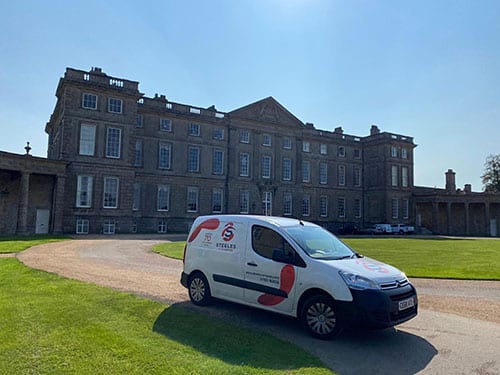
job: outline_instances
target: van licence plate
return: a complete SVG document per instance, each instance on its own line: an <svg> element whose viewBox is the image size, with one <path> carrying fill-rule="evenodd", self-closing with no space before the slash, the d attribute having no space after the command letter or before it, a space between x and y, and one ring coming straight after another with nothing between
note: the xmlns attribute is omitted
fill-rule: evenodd
<svg viewBox="0 0 500 375"><path fill-rule="evenodd" d="M401 311L415 306L414 298L412 297L407 299L400 301L399 302L399 311Z"/></svg>

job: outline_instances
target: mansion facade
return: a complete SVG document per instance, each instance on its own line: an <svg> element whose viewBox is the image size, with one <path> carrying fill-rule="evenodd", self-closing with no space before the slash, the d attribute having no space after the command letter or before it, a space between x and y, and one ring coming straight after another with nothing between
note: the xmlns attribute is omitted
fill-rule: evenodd
<svg viewBox="0 0 500 375"><path fill-rule="evenodd" d="M219 213L259 214L296 217L316 222L334 231L351 226L359 227L376 222L415 222L411 195L413 184L413 150L415 146L411 137L380 132L374 125L368 137L347 136L340 127L331 132L316 129L312 124L304 123L271 97L229 112L220 112L215 107L203 108L168 101L164 94L149 98L140 93L137 82L106 75L99 67L86 72L68 68L56 89L57 103L45 130L49 136L48 159L67 162L63 227L64 233L145 233L186 232L197 215Z"/></svg>

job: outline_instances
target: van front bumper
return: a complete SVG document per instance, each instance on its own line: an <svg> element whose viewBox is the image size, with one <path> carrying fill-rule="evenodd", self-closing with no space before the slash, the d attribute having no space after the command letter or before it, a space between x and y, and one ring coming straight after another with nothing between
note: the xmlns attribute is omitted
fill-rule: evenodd
<svg viewBox="0 0 500 375"><path fill-rule="evenodd" d="M364 290L360 290L350 289L353 298L353 302L341 302L339 306L341 313L347 324L353 326L360 325L373 328L388 328L400 324L413 318L418 314L418 297L415 289L410 283L402 287L385 290L374 290L370 289ZM409 307L405 307L409 304L414 306Z"/></svg>

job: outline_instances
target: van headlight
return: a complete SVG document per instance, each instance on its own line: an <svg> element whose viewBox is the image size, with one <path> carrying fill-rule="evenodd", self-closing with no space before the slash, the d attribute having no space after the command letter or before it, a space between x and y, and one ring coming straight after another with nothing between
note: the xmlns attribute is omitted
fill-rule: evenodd
<svg viewBox="0 0 500 375"><path fill-rule="evenodd" d="M339 271L339 273L349 288L361 290L368 289L379 289L378 284L372 280L359 275L342 271Z"/></svg>

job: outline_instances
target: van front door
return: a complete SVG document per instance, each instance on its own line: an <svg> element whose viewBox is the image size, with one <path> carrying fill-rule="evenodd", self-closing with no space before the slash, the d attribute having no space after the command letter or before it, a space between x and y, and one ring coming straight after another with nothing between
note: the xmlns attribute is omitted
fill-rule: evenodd
<svg viewBox="0 0 500 375"><path fill-rule="evenodd" d="M298 277L298 267L293 264L295 252L289 243L277 232L269 228L256 225L251 228L252 243L250 248L247 248L245 259L245 285L244 298L247 303L261 307L266 307L270 309L285 313L289 313L292 311L294 304L296 285Z"/></svg>

